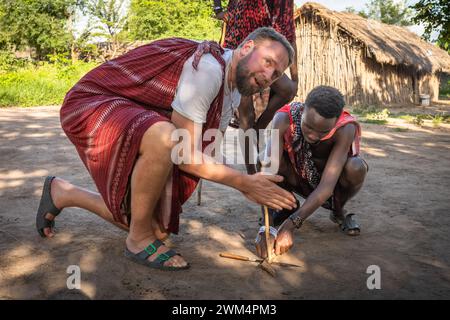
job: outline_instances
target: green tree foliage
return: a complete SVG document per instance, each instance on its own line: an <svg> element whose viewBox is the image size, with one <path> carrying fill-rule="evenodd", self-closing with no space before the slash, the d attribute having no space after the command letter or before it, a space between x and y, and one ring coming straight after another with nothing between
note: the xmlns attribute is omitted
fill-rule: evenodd
<svg viewBox="0 0 450 320"><path fill-rule="evenodd" d="M91 17L95 25L97 32L94 36L101 36L105 37L110 41L117 41L119 33L120 33L125 25L127 16L126 13L126 0L89 0L86 4L86 10Z"/></svg>
<svg viewBox="0 0 450 320"><path fill-rule="evenodd" d="M406 6L405 0L400 1L388 0L371 0L366 6L366 10L357 11L352 7L348 7L345 11L352 13L356 13L365 18L373 19L388 24L402 26L408 26L412 24L411 21L412 10Z"/></svg>
<svg viewBox="0 0 450 320"><path fill-rule="evenodd" d="M442 48L450 53L450 6L448 0L421 0L410 7L415 10L415 14L413 18L414 23L422 23L425 27L424 39L430 40L432 32L437 31L438 33L437 44Z"/></svg>
<svg viewBox="0 0 450 320"><path fill-rule="evenodd" d="M162 1L152 0L131 0L128 23L127 29L132 40L151 40L161 38L176 36L194 39L209 39L219 41L221 32L221 23L212 17L212 1L206 0L166 0Z"/></svg>
<svg viewBox="0 0 450 320"><path fill-rule="evenodd" d="M0 0L0 49L21 49L27 47L34 48L37 59L42 59L48 54L54 54L62 52L68 52L72 40L72 36L67 27L67 23L75 6L80 2L76 0Z"/></svg>
<svg viewBox="0 0 450 320"><path fill-rule="evenodd" d="M120 42L126 40L126 34L122 32L127 20L127 0L87 0L85 8L90 17L90 21L93 26L93 32L89 36L100 37L104 39L108 42L108 51L111 53L110 58L115 58Z"/></svg>

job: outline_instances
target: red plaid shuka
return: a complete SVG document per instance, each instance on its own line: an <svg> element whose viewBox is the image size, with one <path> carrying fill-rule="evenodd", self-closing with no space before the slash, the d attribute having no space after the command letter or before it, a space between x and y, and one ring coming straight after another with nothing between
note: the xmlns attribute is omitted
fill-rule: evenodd
<svg viewBox="0 0 450 320"><path fill-rule="evenodd" d="M301 120L305 106L299 102L293 102L276 111L289 114L290 125L284 134L284 150L288 153L290 161L296 173L303 182L301 188L303 197L307 197L313 190L315 190L320 182L321 174L316 167L312 158L312 153L310 145L304 138L301 128ZM355 136L352 144L348 153L349 157L351 157L359 155L360 149L361 129L356 119L348 112L344 110L338 119L335 126L321 141L327 140L333 137L333 136L338 129L350 123L354 124L356 129ZM335 206L333 196L322 205L325 209L331 209Z"/></svg>
<svg viewBox="0 0 450 320"><path fill-rule="evenodd" d="M245 38L253 31L260 27L272 27L278 32L284 35L291 44L295 41L294 0L230 0L227 11L224 17L226 24L224 47L232 49L236 49Z"/></svg>
<svg viewBox="0 0 450 320"><path fill-rule="evenodd" d="M133 50L115 59L102 64L85 75L67 94L60 112L62 128L77 150L81 159L91 175L103 199L117 222L125 224L123 216L129 214L125 197L129 187L129 181L138 153L142 137L146 130L158 121L170 121L172 103L184 64L188 58L194 55L193 65L196 70L201 56L206 53L211 53L222 66L223 78L225 74L225 63L222 57L223 51L216 42L199 42L178 38L173 38L156 41ZM159 200L157 211L160 224L170 232L177 233L179 226L179 215L182 211L181 205L191 196L198 182L197 178L181 171L175 165ZM203 130L219 127L223 101L223 85L210 107ZM209 143L204 142L203 149Z"/></svg>

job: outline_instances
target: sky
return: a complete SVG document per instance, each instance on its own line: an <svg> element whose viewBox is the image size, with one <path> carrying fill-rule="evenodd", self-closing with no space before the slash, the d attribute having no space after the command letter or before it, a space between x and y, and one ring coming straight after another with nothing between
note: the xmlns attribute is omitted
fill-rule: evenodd
<svg viewBox="0 0 450 320"><path fill-rule="evenodd" d="M336 11L342 11L349 7L354 7L357 11L366 9L366 5L371 1L367 0L313 0L309 0L321 4L329 9ZM413 26L406 27L411 31L421 36L424 31L424 27L420 25L413 25ZM300 0L295 0L295 4L300 7L305 3L310 1ZM406 3L408 6L419 1L417 0L407 0ZM433 39L433 34L432 37Z"/></svg>
<svg viewBox="0 0 450 320"><path fill-rule="evenodd" d="M314 0L309 0L315 2L316 2L323 5L328 8L336 11L340 11L344 10L348 7L353 7L357 10L365 9L366 4L367 4L371 1L367 0ZM309 1L298 0L294 0L295 4L300 7L300 6ZM413 4L419 1L417 0L407 0L405 4L409 5ZM401 2L398 0L394 1L397 2Z"/></svg>
<svg viewBox="0 0 450 320"><path fill-rule="evenodd" d="M324 6L330 9L337 11L342 11L344 10L348 7L353 7L357 10L365 9L365 4L369 2L370 1L362 0L315 0L317 1L312 1L323 5ZM310 1L296 0L295 0L295 4L299 7L303 5L305 3Z"/></svg>

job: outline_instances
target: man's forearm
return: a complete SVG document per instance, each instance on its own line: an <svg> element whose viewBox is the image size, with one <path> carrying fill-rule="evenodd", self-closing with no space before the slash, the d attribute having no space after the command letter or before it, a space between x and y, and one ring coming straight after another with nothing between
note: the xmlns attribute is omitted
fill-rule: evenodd
<svg viewBox="0 0 450 320"><path fill-rule="evenodd" d="M295 41L292 44L293 50L294 48L294 53L293 62L290 67L290 73L292 81L293 81L298 84L299 79L298 78L298 62L297 51L297 47Z"/></svg>
<svg viewBox="0 0 450 320"><path fill-rule="evenodd" d="M206 163L201 164L183 164L179 165L180 170L188 173L203 179L226 185L236 189L241 190L242 183L245 178L245 174L243 174L239 171L226 166L222 164Z"/></svg>
<svg viewBox="0 0 450 320"><path fill-rule="evenodd" d="M304 203L299 209L296 213L302 218L305 219L309 217L311 215L324 203L329 199L332 194L332 192L325 190L324 190L319 187L311 193L306 199Z"/></svg>
<svg viewBox="0 0 450 320"><path fill-rule="evenodd" d="M255 118L254 112L253 105L251 98L242 98L241 103L239 107L239 129L242 129L245 133L248 129L252 129L254 124ZM242 151L246 168L248 174L253 174L257 172L257 169L254 163L254 159L250 159L250 155L253 155L253 147L253 143L252 139L244 139L242 142L240 139L240 143L241 153Z"/></svg>
<svg viewBox="0 0 450 320"><path fill-rule="evenodd" d="M276 111L282 107L285 104L289 102L289 100L282 96L281 96L275 92L274 94L269 101L267 107L258 119L256 123L253 126L254 128L258 133L260 129L266 129L268 125L272 120Z"/></svg>
<svg viewBox="0 0 450 320"><path fill-rule="evenodd" d="M254 159L250 159L250 156L253 155L253 150L254 144L251 134L248 139L244 138L243 140L239 139L241 151L243 154L246 169L249 174L253 174L256 173L256 168L254 164ZM244 130L244 134L248 129L252 129L253 123L254 121L254 117L249 117L246 115L242 114L239 119L239 129Z"/></svg>
<svg viewBox="0 0 450 320"><path fill-rule="evenodd" d="M243 148L244 152L244 160L246 168L248 174L253 174L257 172L257 169L254 163L254 159L250 159L250 148L253 148L253 141L247 140L245 138L243 142L242 142L244 146L242 147L241 145L241 151Z"/></svg>

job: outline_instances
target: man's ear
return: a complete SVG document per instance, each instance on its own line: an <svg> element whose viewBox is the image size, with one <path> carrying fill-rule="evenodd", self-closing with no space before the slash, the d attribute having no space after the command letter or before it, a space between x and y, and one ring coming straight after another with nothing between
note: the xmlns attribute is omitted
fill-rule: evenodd
<svg viewBox="0 0 450 320"><path fill-rule="evenodd" d="M255 45L254 41L253 40L249 40L245 42L239 51L242 57L246 56L247 54L251 52Z"/></svg>

